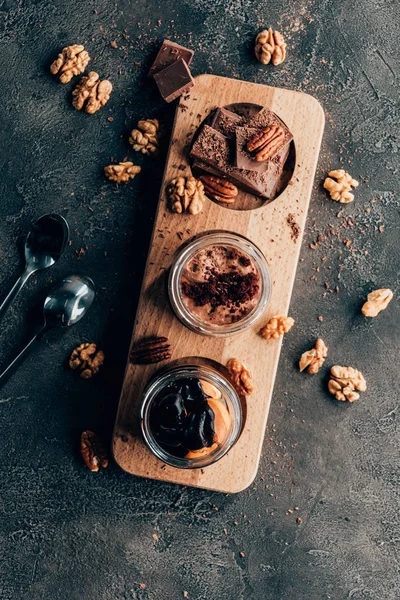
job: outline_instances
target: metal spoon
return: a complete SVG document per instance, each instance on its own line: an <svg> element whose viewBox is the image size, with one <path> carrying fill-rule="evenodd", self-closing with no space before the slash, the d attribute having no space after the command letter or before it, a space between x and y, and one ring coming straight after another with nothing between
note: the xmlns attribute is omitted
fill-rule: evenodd
<svg viewBox="0 0 400 600"><path fill-rule="evenodd" d="M54 287L46 298L44 304L43 312L44 320L44 325L40 330L20 353L11 363L0 376L0 386L8 374L16 367L32 348L35 343L40 341L47 331L56 327L68 327L75 324L83 317L90 307L95 296L95 287L93 282L90 278L73 275L65 278Z"/></svg>
<svg viewBox="0 0 400 600"><path fill-rule="evenodd" d="M39 218L33 225L31 230L28 234L25 243L25 260L26 264L24 272L17 281L3 302L0 307L0 321L7 310L28 279L34 272L48 268L55 264L63 253L69 238L69 227L67 222L61 215L55 214L48 214Z"/></svg>

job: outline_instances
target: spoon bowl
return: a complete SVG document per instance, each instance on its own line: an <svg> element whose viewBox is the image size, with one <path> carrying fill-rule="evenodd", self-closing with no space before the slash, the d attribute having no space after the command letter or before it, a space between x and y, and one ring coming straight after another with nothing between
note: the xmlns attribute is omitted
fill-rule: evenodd
<svg viewBox="0 0 400 600"><path fill-rule="evenodd" d="M33 272L48 268L56 263L64 252L69 236L69 228L67 222L61 215L55 214L48 214L39 218L33 225L31 230L28 234L25 243L25 257L26 265Z"/></svg>
<svg viewBox="0 0 400 600"><path fill-rule="evenodd" d="M65 278L53 288L45 300L43 311L46 327L68 327L78 322L85 314L90 307L95 297L95 287L93 282L90 278L81 276L74 275Z"/></svg>

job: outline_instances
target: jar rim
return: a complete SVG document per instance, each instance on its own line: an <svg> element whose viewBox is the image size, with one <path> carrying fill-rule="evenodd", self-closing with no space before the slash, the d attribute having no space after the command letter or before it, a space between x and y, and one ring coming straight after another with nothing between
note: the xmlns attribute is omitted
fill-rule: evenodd
<svg viewBox="0 0 400 600"><path fill-rule="evenodd" d="M143 438L147 446L155 456L170 466L187 469L202 468L214 463L222 458L236 442L242 430L242 410L239 397L233 386L222 373L213 367L192 363L181 365L175 365L152 377L144 389L140 410L140 424ZM153 402L163 387L171 382L186 377L199 378L209 382L220 390L231 415L231 429L226 439L214 450L204 457L192 458L178 457L168 452L158 442L152 433L150 425L150 415Z"/></svg>
<svg viewBox="0 0 400 600"><path fill-rule="evenodd" d="M194 236L179 249L169 273L168 284L168 294L171 305L176 315L183 324L196 333L213 336L225 336L240 332L254 324L262 315L268 303L271 292L271 281L267 262L263 253L251 240L240 234L224 230L211 230ZM210 324L197 318L187 307L182 298L180 281L184 267L191 258L201 249L208 246L219 244L235 247L248 255L254 262L259 274L261 289L257 304L246 316L230 324L218 325Z"/></svg>

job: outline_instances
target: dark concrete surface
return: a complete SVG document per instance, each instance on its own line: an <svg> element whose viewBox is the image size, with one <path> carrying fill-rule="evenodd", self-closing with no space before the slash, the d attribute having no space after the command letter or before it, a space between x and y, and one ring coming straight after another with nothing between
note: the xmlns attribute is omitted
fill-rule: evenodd
<svg viewBox="0 0 400 600"><path fill-rule="evenodd" d="M400 597L399 562L399 349L398 328L399 203L397 191L399 158L399 3L395 0L298 0L290 2L238 0L149 1L0 0L0 170L0 275L2 300L23 267L19 243L38 215L57 210L70 221L72 244L63 259L51 270L33 277L0 326L1 345L0 368L4 367L37 327L37 311L52 282L71 272L89 274L97 282L98 297L88 317L66 333L53 332L0 391L0 600L180 600L185 590L190 600L394 600ZM284 341L261 466L253 486L241 494L230 496L133 478L113 464L101 474L92 474L84 467L79 452L80 431L91 427L110 439L166 152L154 163L130 153L127 136L138 118L159 116L169 129L175 106L166 106L143 77L162 38L169 37L196 49L193 74L207 72L305 91L318 98L326 110L327 124L290 312L297 322ZM90 66L115 84L109 104L94 116L77 113L70 104L73 83L63 86L48 74L49 64L62 47L71 43L84 43L93 59ZM320 334L330 348L326 365L351 364L364 372L369 388L353 406L336 402L326 393L326 367L315 377L299 374L296 361ZM106 352L105 368L96 380L82 381L64 365L69 352L83 340L96 341ZM255 34L269 24L287 35L288 60L279 68L261 66L251 56ZM327 198L320 185L326 171L344 164L361 183L354 204L342 207ZM117 188L103 178L102 170L111 158L130 157L144 165L142 175L125 187ZM358 311L369 290L382 286L394 289L395 298L387 310L374 320L365 320ZM308 246L329 228L341 233L322 240L315 251ZM355 225L339 228L345 216L351 215Z"/></svg>

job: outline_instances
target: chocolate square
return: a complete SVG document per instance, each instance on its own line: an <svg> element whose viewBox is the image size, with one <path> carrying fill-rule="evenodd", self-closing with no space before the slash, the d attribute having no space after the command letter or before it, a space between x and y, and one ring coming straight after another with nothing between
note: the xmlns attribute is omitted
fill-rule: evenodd
<svg viewBox="0 0 400 600"><path fill-rule="evenodd" d="M212 120L210 126L224 135L229 138L233 138L235 134L236 128L245 123L246 118L230 111L224 108L218 108L215 112Z"/></svg>
<svg viewBox="0 0 400 600"><path fill-rule="evenodd" d="M180 59L154 75L154 79L163 98L169 103L190 89L195 84L185 60Z"/></svg>
<svg viewBox="0 0 400 600"><path fill-rule="evenodd" d="M148 73L149 77L153 77L155 74L181 59L185 60L186 64L189 66L193 59L194 51L186 48L166 39L164 40L160 49Z"/></svg>

